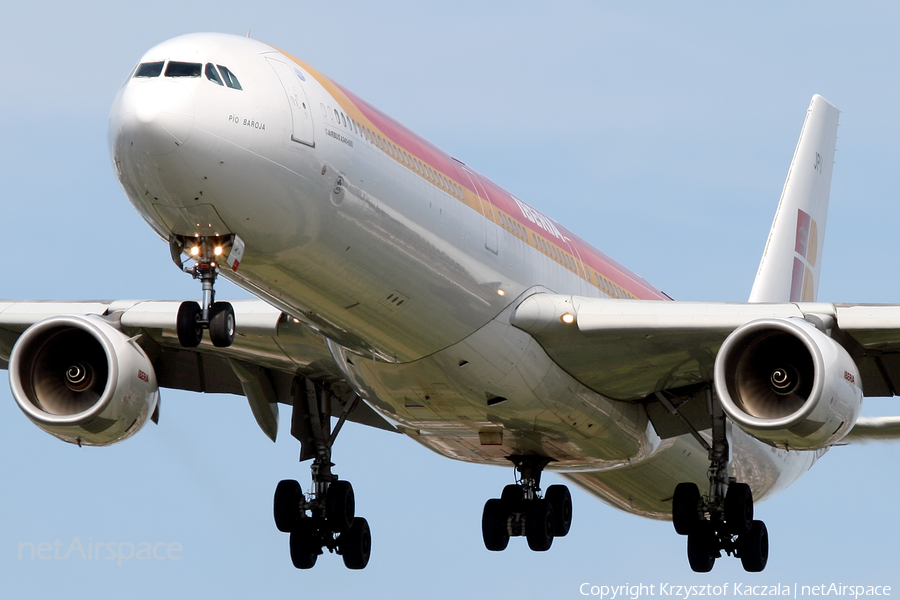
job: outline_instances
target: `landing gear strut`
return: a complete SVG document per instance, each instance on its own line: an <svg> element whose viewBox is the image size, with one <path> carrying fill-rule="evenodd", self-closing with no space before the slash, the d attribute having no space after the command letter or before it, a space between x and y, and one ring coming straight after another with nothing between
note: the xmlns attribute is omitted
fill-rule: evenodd
<svg viewBox="0 0 900 600"><path fill-rule="evenodd" d="M200 279L202 286L202 304L191 301L182 302L177 315L177 333L179 341L183 347L197 347L202 339L204 329L208 329L211 342L218 347L228 347L233 343L235 332L235 323L234 310L229 302L215 302L214 284L218 273L218 261L224 260L223 256L226 246L230 244L232 236L203 236L184 240L173 239L170 243L173 248L173 260L180 265L180 252L186 250L196 262L191 268L181 267L184 271L191 274L194 279Z"/></svg>
<svg viewBox="0 0 900 600"><path fill-rule="evenodd" d="M568 488L563 485L551 485L544 496L540 497L540 477L543 469L552 459L536 456L512 456L508 458L513 462L520 477L516 484L507 485L503 490L500 498L487 500L483 511L482 530L485 547L493 552L505 550L511 536L525 536L532 551L546 551L551 547L554 537L564 537L569 531L572 518L572 501Z"/></svg>
<svg viewBox="0 0 900 600"><path fill-rule="evenodd" d="M677 485L673 497L673 522L676 532L687 537L687 553L690 566L694 572L709 572L723 551L727 554L739 557L745 570L749 572L760 572L765 568L768 557L768 538L766 526L762 521L753 519L753 500L751 487L728 475L729 447L724 410L709 388L707 394L708 411L712 422L712 443L707 442L694 428L688 425L693 435L708 452L710 463L708 472L709 494L703 497L696 483L686 482ZM661 394L656 395L674 415L679 416L677 409Z"/></svg>
<svg viewBox="0 0 900 600"><path fill-rule="evenodd" d="M352 485L332 472L331 451L333 443L348 414L353 410L358 398L346 404L335 429L331 431L331 396L322 386L308 379L297 379L294 386L291 434L301 441L301 461L313 458L311 468L313 488L309 495L304 494L299 483L294 480L283 480L277 485L274 497L274 520L278 530L290 534L290 554L294 566L299 569L312 569L324 548L341 555L347 568L356 570L365 568L369 560L371 549L371 533L367 520L355 515L355 498Z"/></svg>

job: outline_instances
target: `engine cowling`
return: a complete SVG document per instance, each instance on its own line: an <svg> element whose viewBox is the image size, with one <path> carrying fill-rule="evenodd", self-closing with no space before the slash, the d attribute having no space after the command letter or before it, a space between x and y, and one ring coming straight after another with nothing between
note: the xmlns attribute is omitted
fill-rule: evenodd
<svg viewBox="0 0 900 600"><path fill-rule="evenodd" d="M49 318L34 324L22 334L12 349L9 362L9 376L12 393L19 407L31 421L43 430L64 441L80 445L105 446L126 439L141 429L155 410L159 397L157 382L150 360L137 343L96 315L62 315Z"/></svg>
<svg viewBox="0 0 900 600"><path fill-rule="evenodd" d="M762 441L776 447L809 450L822 448L841 440L854 425L859 415L863 397L858 368L844 348L807 321L797 318L772 318L753 321L738 328L727 337L716 357L714 374L716 391L727 415L744 430Z"/></svg>

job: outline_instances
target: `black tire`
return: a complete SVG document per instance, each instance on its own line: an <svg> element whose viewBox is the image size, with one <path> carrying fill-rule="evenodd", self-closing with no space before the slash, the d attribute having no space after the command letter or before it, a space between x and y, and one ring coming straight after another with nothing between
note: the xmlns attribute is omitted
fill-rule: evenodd
<svg viewBox="0 0 900 600"><path fill-rule="evenodd" d="M690 482L683 482L676 486L672 501L673 505L672 515L673 519L673 524L677 533L681 535L688 535L693 532L702 521L699 510L701 497L698 486L694 483Z"/></svg>
<svg viewBox="0 0 900 600"><path fill-rule="evenodd" d="M176 328L179 341L182 347L192 348L198 346L202 339L203 333L203 329L200 323L201 313L201 308L197 302L189 301L181 302L177 315Z"/></svg>
<svg viewBox="0 0 900 600"><path fill-rule="evenodd" d="M209 331L210 339L215 347L228 347L232 345L235 335L235 319L233 307L229 302L214 302L210 308L209 313Z"/></svg>
<svg viewBox="0 0 900 600"><path fill-rule="evenodd" d="M767 564L769 548L767 529L763 521L753 520L748 532L739 538L740 556L743 568L748 572L760 572L764 570Z"/></svg>
<svg viewBox="0 0 900 600"><path fill-rule="evenodd" d="M484 506L482 520L482 529L483 539L486 549L490 551L504 551L508 545L510 537L508 527L509 511L505 502L500 499L489 499Z"/></svg>
<svg viewBox="0 0 900 600"><path fill-rule="evenodd" d="M274 496L274 518L276 526L280 532L290 533L295 527L299 517L299 502L302 495L302 489L299 483L294 480L282 480L277 485Z"/></svg>
<svg viewBox="0 0 900 600"><path fill-rule="evenodd" d="M293 565L298 569L310 569L316 564L317 558L322 548L316 544L315 537L315 528L312 523L311 519L300 519L290 535L290 552Z"/></svg>
<svg viewBox="0 0 900 600"><path fill-rule="evenodd" d="M500 499L507 504L507 507L512 511L521 511L522 509L521 505L524 499L524 490L519 484L511 484L504 487Z"/></svg>
<svg viewBox="0 0 900 600"><path fill-rule="evenodd" d="M753 522L753 503L752 492L749 485L742 483L733 483L728 486L725 501L725 517L726 523L730 531L739 536L746 534L750 529Z"/></svg>
<svg viewBox="0 0 900 600"><path fill-rule="evenodd" d="M359 570L364 569L368 564L371 552L371 533L366 519L358 517L353 519L352 525L346 532L342 534L339 540L339 550L345 565L348 569Z"/></svg>
<svg viewBox="0 0 900 600"><path fill-rule="evenodd" d="M711 571L715 563L718 553L714 546L716 540L712 524L707 521L701 521L687 537L687 553L690 566L694 572L703 573Z"/></svg>
<svg viewBox="0 0 900 600"><path fill-rule="evenodd" d="M555 527L553 513L551 506L545 499L535 499L527 502L525 527L526 531L526 539L531 550L541 552L549 550L552 545Z"/></svg>
<svg viewBox="0 0 900 600"><path fill-rule="evenodd" d="M329 486L326 497L326 520L331 530L336 533L342 533L348 531L354 523L355 509L355 498L352 486L348 481L339 480L332 482Z"/></svg>
<svg viewBox="0 0 900 600"><path fill-rule="evenodd" d="M545 498L550 504L554 519L554 537L561 537L566 536L570 529L572 520L573 512L571 496L568 488L564 485L553 485L548 488Z"/></svg>

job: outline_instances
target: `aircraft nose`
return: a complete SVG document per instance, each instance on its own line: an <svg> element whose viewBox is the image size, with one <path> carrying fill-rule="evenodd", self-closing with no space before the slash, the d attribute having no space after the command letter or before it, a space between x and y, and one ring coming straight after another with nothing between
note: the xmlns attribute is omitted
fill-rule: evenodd
<svg viewBox="0 0 900 600"><path fill-rule="evenodd" d="M190 91L181 83L165 78L147 80L131 80L119 93L111 111L110 120L110 134L113 147L132 146L135 151L155 156L171 153L187 141L194 123L194 103Z"/></svg>

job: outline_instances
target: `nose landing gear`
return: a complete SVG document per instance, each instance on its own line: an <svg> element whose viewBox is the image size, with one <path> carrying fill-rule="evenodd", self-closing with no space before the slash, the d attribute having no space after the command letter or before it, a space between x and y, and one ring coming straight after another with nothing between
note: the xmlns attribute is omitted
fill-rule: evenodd
<svg viewBox="0 0 900 600"><path fill-rule="evenodd" d="M205 236L183 239L173 238L171 242L173 260L185 271L201 281L202 289L202 302L187 301L182 303L178 311L176 328L179 341L183 347L197 347L201 341L204 329L208 329L211 342L218 347L228 347L233 343L235 332L235 320L233 307L227 302L215 302L215 293L214 286L218 271L219 261L224 260L225 253L234 240L234 236ZM185 250L196 263L191 267L185 268L180 261L180 253Z"/></svg>

